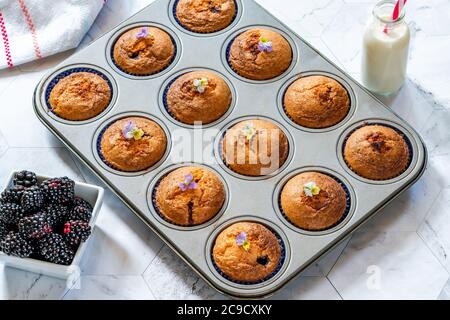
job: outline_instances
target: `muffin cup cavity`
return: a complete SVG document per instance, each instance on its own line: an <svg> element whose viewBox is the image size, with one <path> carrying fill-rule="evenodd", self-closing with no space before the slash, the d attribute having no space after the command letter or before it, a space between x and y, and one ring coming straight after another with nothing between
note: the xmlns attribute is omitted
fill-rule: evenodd
<svg viewBox="0 0 450 320"><path fill-rule="evenodd" d="M320 133L332 131L337 129L341 127L350 120L353 116L357 107L357 103L355 94L351 87L345 80L338 76L330 73L319 71L314 71L312 72L307 72L296 75L288 80L281 88L278 94L277 101L278 106L280 113L286 121L296 128L303 131L314 133ZM347 91L350 101L350 108L346 116L339 122L334 125L328 127L322 128L311 128L303 126L295 122L289 115L285 108L285 104L284 102L287 91L293 83L302 78L312 77L310 76L322 76L330 78L336 81Z"/></svg>
<svg viewBox="0 0 450 320"><path fill-rule="evenodd" d="M136 80L141 80L152 79L161 76L171 70L176 65L179 60L181 56L181 42L174 32L166 27L162 25L157 24L150 22L143 22L141 23L137 23L123 27L114 34L109 41L107 47L107 52L106 54L108 62L115 71L123 76ZM157 28L167 33L171 39L172 43L174 47L174 53L172 58L169 64L163 68L155 72L146 74L137 74L129 72L121 68L116 62L114 56L114 51L115 45L121 36L127 32L135 28L139 28L140 27L152 27Z"/></svg>
<svg viewBox="0 0 450 320"><path fill-rule="evenodd" d="M220 76L225 82L228 86L231 92L232 100L230 105L226 113L221 117L215 121L207 124L202 124L201 128L207 128L214 127L225 120L233 111L236 105L236 92L234 87L231 81L225 76L221 73L217 71L206 68L190 68L188 69L182 70L169 78L162 86L159 101L160 101L161 111L166 115L168 119L176 124L176 125L190 129L194 128L196 125L191 125L183 122L176 117L170 110L167 101L167 95L171 87L179 78L188 73L202 70L214 73Z"/></svg>
<svg viewBox="0 0 450 320"><path fill-rule="evenodd" d="M173 165L163 170L154 178L149 187L147 193L147 200L149 208L154 217L161 223L170 228L182 231L193 231L205 228L211 225L221 218L228 206L229 196L229 190L226 181L221 174L211 167L202 164L192 163L183 163L181 164ZM179 225L167 219L160 211L156 203L156 195L160 182L172 172L183 167L196 167L203 168L212 172L220 179L224 187L225 195L225 199L222 207L216 215L209 220L199 225Z"/></svg>
<svg viewBox="0 0 450 320"><path fill-rule="evenodd" d="M417 146L411 142L414 140L408 131L398 124L388 121L380 119L375 119L371 120L366 120L355 124L346 130L342 135L338 143L338 158L345 170L355 178L363 182L370 184L390 184L398 182L404 178L413 170L415 162L417 162ZM370 125L380 125L395 130L404 140L408 148L409 153L408 164L405 169L398 174L387 179L382 179L376 180L367 178L360 175L354 171L345 159L344 153L347 141L352 134L359 129Z"/></svg>
<svg viewBox="0 0 450 320"><path fill-rule="evenodd" d="M117 86L110 75L105 71L97 67L88 65L82 65L78 66L71 66L57 72L54 75L50 76L45 88L43 96L43 103L46 107L46 111L50 113L50 114L54 119L67 124L74 124L78 125L92 122L100 118L110 111L114 104L117 97ZM100 77L105 80L111 92L111 96L107 107L101 112L97 115L89 119L85 120L71 120L65 119L56 113L54 111L50 103L50 96L52 91L59 82L63 79L75 73L79 73L84 72L91 73Z"/></svg>
<svg viewBox="0 0 450 320"><path fill-rule="evenodd" d="M275 210L280 219L288 226L295 231L310 236L320 236L333 233L345 226L351 218L356 207L356 197L354 192L349 183L341 176L327 168L315 167L305 167L297 170L289 174L282 179L275 188L273 200ZM286 184L293 178L300 174L307 172L317 172L325 175L336 181L343 189L346 195L346 206L345 211L340 220L332 226L319 230L310 230L303 228L301 228L291 221L282 209L281 200L281 194Z"/></svg>
<svg viewBox="0 0 450 320"><path fill-rule="evenodd" d="M261 116L248 116L246 117L238 118L233 121L225 126L218 135L215 142L215 147L214 147L216 159L223 169L227 171L229 174L241 179L251 181L258 181L270 179L278 175L287 168L290 164L294 156L295 152L295 146L294 141L288 130L280 123L273 119ZM235 171L226 163L222 150L223 145L223 141L228 130L239 123L243 121L247 121L250 120L263 120L268 121L278 126L285 135L288 141L288 155L283 165L279 167L276 171L270 174L262 176L254 176L244 175Z"/></svg>
<svg viewBox="0 0 450 320"><path fill-rule="evenodd" d="M178 18L176 13L178 4L180 0L171 0L169 4L169 16L175 26L182 31L193 36L200 37L216 36L226 32L235 26L238 22L242 14L242 7L241 0L234 0L236 9L236 11L229 25L224 28L223 29L211 32L201 32L195 31L190 29L181 22Z"/></svg>
<svg viewBox="0 0 450 320"><path fill-rule="evenodd" d="M139 176L155 170L157 168L165 161L171 149L171 137L169 131L163 122L151 115L145 113L139 112L133 113L127 113L119 114L111 118L106 121L101 125L99 127L94 135L92 146L92 150L95 158L102 168L114 174L124 176ZM102 153L101 146L101 142L104 134L109 127L119 120L129 117L139 117L147 119L152 121L159 125L165 134L167 142L166 150L162 158L156 163L150 167L144 170L133 172L123 171L115 167L106 161Z"/></svg>
<svg viewBox="0 0 450 320"><path fill-rule="evenodd" d="M225 42L222 49L222 61L225 67L233 76L242 81L254 84L261 84L272 83L280 80L286 77L294 68L298 62L298 51L296 43L292 39L291 37L284 32L278 29L271 26L259 25L252 25L239 30L233 33ZM292 52L292 60L290 66L280 75L270 79L264 80L256 80L250 79L240 75L238 71L234 69L230 61L230 53L231 47L237 37L243 33L254 28L259 28L271 30L276 32L283 36L289 44L291 48Z"/></svg>
<svg viewBox="0 0 450 320"><path fill-rule="evenodd" d="M209 237L206 247L206 254L207 262L211 270L220 280L231 286L246 290L253 290L267 286L279 279L288 266L291 254L287 237L284 234L277 226L263 219L254 217L239 217L226 222L215 230ZM279 262L275 270L268 276L258 281L252 282L237 281L228 276L223 272L220 269L214 261L213 250L216 240L219 234L228 227L239 222L245 222L258 223L264 226L276 236L281 250L281 254Z"/></svg>

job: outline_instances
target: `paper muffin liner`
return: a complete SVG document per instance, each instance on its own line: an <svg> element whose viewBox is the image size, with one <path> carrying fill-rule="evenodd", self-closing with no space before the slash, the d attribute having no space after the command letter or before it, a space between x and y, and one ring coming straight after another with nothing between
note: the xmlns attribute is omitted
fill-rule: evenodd
<svg viewBox="0 0 450 320"><path fill-rule="evenodd" d="M160 177L154 186L152 191L151 192L151 201L154 209L158 216L166 222L175 226L186 228L193 228L207 224L218 216L226 204L224 203L218 212L212 217L209 220L202 223L201 224L189 225L178 224L170 220L166 217L163 215L158 206L156 200L156 196L158 188L160 184L163 180L165 178L172 172L178 169L175 169Z"/></svg>
<svg viewBox="0 0 450 320"><path fill-rule="evenodd" d="M344 118L343 118L338 122L332 125L325 127L320 128L308 127L300 124L295 121L289 114L286 109L285 102L285 98L286 94L289 89L294 83L296 81L300 79L309 77L314 76L313 73L312 75L308 75L303 77L300 77L291 82L285 89L282 95L282 99L281 103L283 111L287 118L297 125L311 130L322 130L332 128L336 126L345 121L345 120L349 115L350 112L351 114L352 107L351 102L352 104L350 92L348 92L347 88L343 85L337 79L331 78L325 75L320 75L331 79L332 79L338 82L345 90L346 91L351 103L348 111Z"/></svg>
<svg viewBox="0 0 450 320"><path fill-rule="evenodd" d="M124 73L134 77L147 77L155 75L160 73L169 68L174 62L177 56L178 52L178 47L176 42L172 35L163 29L160 29L165 32L166 32L168 36L169 36L174 47L174 53L172 58L168 64L166 66L155 72L146 74L137 74L129 72L124 69L115 61L114 54L115 44L116 46L117 41L123 33L118 36L115 40L113 45L111 45L110 57L112 62L118 69ZM160 27L154 26L147 26L150 27L158 28ZM126 30L124 33L128 31L130 30Z"/></svg>
<svg viewBox="0 0 450 320"><path fill-rule="evenodd" d="M106 75L99 71L95 69L83 67L73 68L62 72L55 76L48 85L45 92L45 99L47 107L53 114L62 119L64 119L59 114L55 113L50 103L50 95L55 86L59 83L59 81L72 74L82 72L86 72L94 74L99 76L106 81L110 90L110 100L104 110L100 114L110 106L114 94L113 90L113 86L110 80ZM88 120L90 119L82 120L71 120L65 119L69 121L79 122ZM96 116L92 117L91 119L96 117Z"/></svg>
<svg viewBox="0 0 450 320"><path fill-rule="evenodd" d="M343 189L346 195L346 207L344 212L342 216L337 223L329 227L321 229L316 229L312 230L310 229L302 228L297 225L292 221L289 218L285 213L282 207L281 202L281 195L284 189L284 185L280 192L278 198L278 205L281 215L291 224L297 228L309 232L321 232L325 231L330 230L340 225L348 216L350 212L352 203L351 202L351 197L349 189L345 183L338 178L333 175L323 172L319 173L326 175L336 181Z"/></svg>
<svg viewBox="0 0 450 320"><path fill-rule="evenodd" d="M341 150L343 157L344 161L349 169L354 173L359 176L363 178L368 180L381 182L384 181L388 181L396 178L400 176L407 171L410 167L413 160L414 153L412 144L410 140L401 130L394 126L385 123L369 122L355 128L350 132L349 132L342 145L342 150ZM371 179L363 176L357 173L350 165L347 161L345 157L345 150L346 144L350 136L359 129L368 126L374 126L376 125L382 126L390 128L394 130L403 138L407 145L408 149L408 163L406 167L398 174L393 176L386 179Z"/></svg>
<svg viewBox="0 0 450 320"><path fill-rule="evenodd" d="M210 32L200 32L189 29L187 26L183 25L181 21L178 18L176 13L179 0L175 0L174 3L172 10L172 14L175 21L184 29L190 32L194 33L207 35L208 34L214 34L226 29L235 22L239 12L239 6L236 0L234 1L236 10L234 15L231 21L227 26L222 29Z"/></svg>
<svg viewBox="0 0 450 320"><path fill-rule="evenodd" d="M175 120L181 123L186 124L186 123L177 118L170 110L169 105L168 107L167 96L169 91L171 87L176 81L178 79L182 76L185 74L183 74L178 76L177 76L168 83L163 92L163 105L167 113Z"/></svg>
<svg viewBox="0 0 450 320"><path fill-rule="evenodd" d="M121 170L121 169L114 166L107 161L104 156L101 149L101 143L103 136L108 128L116 122L122 119L118 119L116 120L111 122L106 125L105 126L100 132L97 138L96 147L97 152L100 159L100 160L104 163L109 167L115 170L128 173L134 173L143 171L147 170L153 166L151 166L143 170L135 171L127 171ZM138 116L136 117L140 117L142 116Z"/></svg>
<svg viewBox="0 0 450 320"><path fill-rule="evenodd" d="M281 254L280 259L276 268L270 275L260 280L254 282L250 282L238 281L225 274L217 265L214 259L213 254L213 250L214 246L212 246L211 251L210 258L213 266L216 271L225 279L236 284L243 285L255 285L263 283L268 281L275 277L279 273L283 266L285 262L286 258L286 249L284 241L278 233L270 227L266 225L263 226L269 229L276 237L281 250Z"/></svg>

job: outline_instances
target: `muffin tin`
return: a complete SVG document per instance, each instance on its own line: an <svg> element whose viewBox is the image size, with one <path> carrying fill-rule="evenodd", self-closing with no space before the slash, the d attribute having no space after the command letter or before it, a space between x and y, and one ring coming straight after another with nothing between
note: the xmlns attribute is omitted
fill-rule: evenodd
<svg viewBox="0 0 450 320"><path fill-rule="evenodd" d="M41 80L36 89L33 102L37 117L102 180L114 191L146 225L160 236L168 245L208 283L221 292L237 298L253 298L269 296L282 287L321 256L335 246L383 207L418 180L425 169L427 158L426 148L418 134L405 122L297 35L252 0L237 0L238 14L230 27L213 34L195 34L180 27L172 15L175 1L158 0L99 39L87 48L72 56ZM194 127L180 124L169 115L163 106L163 95L169 82L181 74L202 67L223 75L233 92L233 103L229 112L222 118L202 131L216 129L215 137L203 142L203 147L213 149L209 164L194 153L181 159L174 159L176 140L180 134L193 136ZM212 168L224 181L227 193L225 205L216 218L203 225L190 228L172 225L161 218L153 207L152 192L160 178L176 167L194 164ZM238 221L251 221L263 223L275 232L284 245L284 263L270 279L257 284L236 283L224 277L215 267L210 255L216 235L232 223ZM348 188L349 206L346 216L336 227L320 232L302 231L286 220L279 208L279 193L286 181L295 174L307 170L315 170L335 177ZM251 178L235 174L221 162L219 145L224 131L238 121L249 118L268 119L280 125L289 138L290 154L284 166L272 175L261 178ZM160 124L168 136L168 145L165 157L157 164L148 170L136 173L123 173L110 168L102 162L97 149L98 138L105 126L117 119L130 115L146 116ZM386 124L402 132L409 141L412 152L411 165L400 177L387 181L372 181L359 177L348 168L342 156L342 149L349 132L366 123ZM331 128L316 130L301 127L293 123L283 112L282 98L287 87L296 77L315 74L330 76L342 83L351 97L351 112L341 123ZM268 81L255 81L244 79L232 71L227 62L227 48L236 35L250 28L259 26L276 30L287 37L293 49L294 55L291 67L281 76ZM46 96L53 79L77 68L93 69L109 79L113 92L111 105L96 118L81 122L71 122L59 118L47 107ZM125 74L118 69L111 58L111 49L117 36L130 28L147 25L157 26L169 32L177 47L177 53L171 65L158 74L142 77Z"/></svg>

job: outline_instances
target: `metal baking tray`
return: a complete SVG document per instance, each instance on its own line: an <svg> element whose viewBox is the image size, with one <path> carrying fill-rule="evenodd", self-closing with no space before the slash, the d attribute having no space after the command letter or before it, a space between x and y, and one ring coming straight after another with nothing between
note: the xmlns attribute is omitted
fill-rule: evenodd
<svg viewBox="0 0 450 320"><path fill-rule="evenodd" d="M155 232L202 278L218 291L237 298L257 298L269 296L281 288L321 256L335 246L397 196L417 181L425 170L427 159L426 148L415 130L295 33L252 0L236 0L238 12L234 21L228 28L213 34L198 34L187 31L177 23L173 11L176 0L158 0L103 36L88 47L67 59L41 80L36 89L33 102L37 117L83 162L151 229ZM233 105L229 113L215 123L202 129L217 128L217 136L204 142L204 147L213 147L215 163L198 163L194 153L180 163L172 160L173 140L172 134L182 127L188 135L194 128L179 123L170 117L164 108L162 96L168 83L178 76L192 69L210 69L222 75L231 86L233 94ZM227 192L226 204L216 218L202 226L190 228L174 226L163 220L155 211L152 204L152 189L160 177L178 166L190 163L207 165L223 179ZM226 279L215 269L211 259L211 248L218 233L234 221L260 221L278 234L285 247L284 262L277 274L267 281L257 284L237 284ZM279 192L285 182L296 173L309 170L318 170L336 177L347 186L351 203L348 215L338 226L324 232L307 232L294 227L281 214L278 204ZM218 148L223 131L238 121L246 118L266 118L280 125L290 139L290 153L288 161L276 174L262 179L243 177L229 170L220 159ZM167 153L163 160L150 170L133 174L118 172L105 165L99 158L96 146L99 133L109 122L127 115L143 115L155 120L163 127L169 138ZM412 152L411 166L400 177L387 181L370 181L357 176L346 166L342 156L343 143L350 132L366 122L386 124L399 130L408 138ZM333 77L346 87L351 97L351 111L346 119L334 127L321 130L306 129L296 125L285 116L281 103L286 87L301 75L323 74ZM253 81L242 78L233 72L227 63L226 52L231 40L244 30L257 26L275 29L286 37L292 46L294 55L291 67L280 77L267 81ZM98 71L108 78L113 92L111 107L97 117L88 121L74 122L62 120L49 111L46 101L47 88L55 77L73 68L87 68ZM151 25L160 27L171 35L177 47L176 57L169 67L156 75L137 77L122 73L111 60L111 49L118 36L132 26Z"/></svg>

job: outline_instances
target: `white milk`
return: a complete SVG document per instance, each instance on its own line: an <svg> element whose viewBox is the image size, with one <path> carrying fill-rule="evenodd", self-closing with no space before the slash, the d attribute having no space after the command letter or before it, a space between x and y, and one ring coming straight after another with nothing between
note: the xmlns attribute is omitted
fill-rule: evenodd
<svg viewBox="0 0 450 320"><path fill-rule="evenodd" d="M396 22L391 19L395 1L382 1L375 7L373 19L368 24L364 36L363 47L362 70L362 76L363 84L371 91L380 94L387 95L397 92L405 82L406 76L410 38L410 32L409 27L404 20L404 12ZM387 26L387 33L384 31Z"/></svg>

